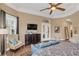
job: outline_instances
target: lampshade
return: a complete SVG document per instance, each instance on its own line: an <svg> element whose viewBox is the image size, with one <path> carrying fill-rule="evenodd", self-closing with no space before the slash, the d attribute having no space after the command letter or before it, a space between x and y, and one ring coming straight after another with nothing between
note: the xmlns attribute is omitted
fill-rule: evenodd
<svg viewBox="0 0 79 59"><path fill-rule="evenodd" d="M8 30L6 29L0 29L0 34L8 34Z"/></svg>

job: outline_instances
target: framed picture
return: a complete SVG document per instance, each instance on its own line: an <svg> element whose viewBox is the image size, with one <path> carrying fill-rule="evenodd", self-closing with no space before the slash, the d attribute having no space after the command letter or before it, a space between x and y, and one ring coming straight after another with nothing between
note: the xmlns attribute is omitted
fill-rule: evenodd
<svg viewBox="0 0 79 59"><path fill-rule="evenodd" d="M60 26L54 26L54 32L56 33L60 33Z"/></svg>

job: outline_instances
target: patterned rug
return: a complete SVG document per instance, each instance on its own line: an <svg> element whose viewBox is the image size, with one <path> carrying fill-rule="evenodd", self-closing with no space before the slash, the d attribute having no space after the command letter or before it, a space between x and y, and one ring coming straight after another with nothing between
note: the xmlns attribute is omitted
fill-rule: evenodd
<svg viewBox="0 0 79 59"><path fill-rule="evenodd" d="M61 44L53 45L51 46L46 48L40 49L40 50L35 52L35 53L32 54L32 56L79 56L79 44L72 43L70 42L65 41L63 42L59 43Z"/></svg>

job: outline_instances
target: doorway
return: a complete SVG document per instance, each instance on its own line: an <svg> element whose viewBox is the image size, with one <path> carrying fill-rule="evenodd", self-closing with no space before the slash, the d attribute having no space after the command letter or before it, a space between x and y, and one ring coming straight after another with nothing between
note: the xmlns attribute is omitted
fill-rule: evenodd
<svg viewBox="0 0 79 59"><path fill-rule="evenodd" d="M50 38L50 24L46 23L42 23L42 30L41 41L49 40Z"/></svg>
<svg viewBox="0 0 79 59"><path fill-rule="evenodd" d="M64 27L65 39L67 41L69 41L69 32L68 27Z"/></svg>

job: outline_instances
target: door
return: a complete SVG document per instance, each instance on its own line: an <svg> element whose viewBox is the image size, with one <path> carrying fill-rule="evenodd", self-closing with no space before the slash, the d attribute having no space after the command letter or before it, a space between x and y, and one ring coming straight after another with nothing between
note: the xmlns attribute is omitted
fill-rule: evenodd
<svg viewBox="0 0 79 59"><path fill-rule="evenodd" d="M41 41L49 40L50 38L50 25L47 23L43 23L42 26L42 32Z"/></svg>
<svg viewBox="0 0 79 59"><path fill-rule="evenodd" d="M69 34L68 27L64 27L65 35L65 40L69 40Z"/></svg>

